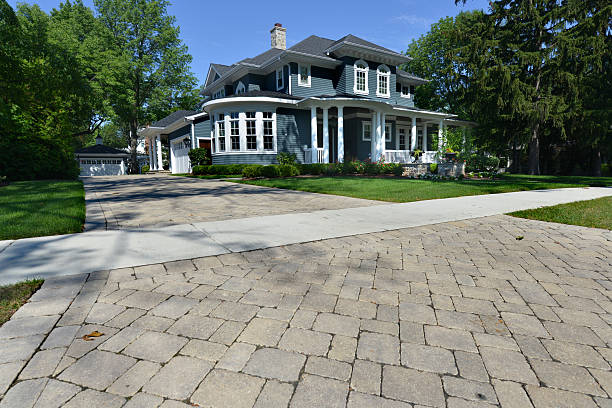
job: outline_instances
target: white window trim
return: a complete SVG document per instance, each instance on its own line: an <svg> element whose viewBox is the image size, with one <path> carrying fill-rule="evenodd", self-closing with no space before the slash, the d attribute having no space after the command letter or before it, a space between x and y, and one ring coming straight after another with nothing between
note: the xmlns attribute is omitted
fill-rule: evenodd
<svg viewBox="0 0 612 408"><path fill-rule="evenodd" d="M298 86L307 87L311 87L311 65L305 64L298 64L298 74L297 72L298 78ZM307 67L308 75L308 79L306 83L302 82L301 77L301 67Z"/></svg>
<svg viewBox="0 0 612 408"><path fill-rule="evenodd" d="M278 150L277 135L277 117L276 112L269 110L265 110L272 113L272 126L273 150L264 150L264 145L263 140L264 136L263 127L263 111L255 111L256 115L256 130L257 150L247 150L246 137L246 110L242 110L238 111L239 115L239 124L240 150L231 150L231 112L236 112L236 110L230 110L222 112L215 112L215 119L220 113L224 114L225 136L225 150L212 152L212 155L217 156L243 154L277 154ZM215 138L219 140L218 119L215 122Z"/></svg>
<svg viewBox="0 0 612 408"><path fill-rule="evenodd" d="M223 86L222 88L213 93L213 99L217 99L225 97L225 89Z"/></svg>
<svg viewBox="0 0 612 408"><path fill-rule="evenodd" d="M353 90L355 94L369 95L369 67L365 61L360 59L354 63L354 86ZM365 72L365 90L357 90L357 71L361 72ZM365 67L365 69L361 68L358 68L358 66L361 62Z"/></svg>
<svg viewBox="0 0 612 408"><path fill-rule="evenodd" d="M385 123L385 142L391 142L392 140L392 125L389 123ZM389 130L387 133L387 129Z"/></svg>
<svg viewBox="0 0 612 408"><path fill-rule="evenodd" d="M378 66L377 71L376 90L376 94L378 97L389 98L390 96L390 91L391 83L390 78L391 76L389 67L383 64ZM387 93L384 93L380 92L380 78L382 77L386 77L387 83ZM386 72L381 72L381 69L386 69Z"/></svg>
<svg viewBox="0 0 612 408"><path fill-rule="evenodd" d="M411 99L412 97L412 96L410 92L410 85L408 85L400 84L400 96L403 98ZM407 94L403 92L404 88L405 87L409 88L408 89L408 93Z"/></svg>
<svg viewBox="0 0 612 408"><path fill-rule="evenodd" d="M246 91L246 88L243 82L241 81L239 81L238 86L237 84L235 93L236 95L247 92Z"/></svg>
<svg viewBox="0 0 612 408"><path fill-rule="evenodd" d="M284 67L281 67L276 69L276 90L278 91L283 89L284 87ZM281 84L279 87L279 78L280 78ZM280 72L280 76L279 75Z"/></svg>
<svg viewBox="0 0 612 408"><path fill-rule="evenodd" d="M371 141L372 133L373 130L372 129L371 121L362 121L362 141L370 142ZM368 138L365 137L365 126L367 123L370 127L370 137Z"/></svg>

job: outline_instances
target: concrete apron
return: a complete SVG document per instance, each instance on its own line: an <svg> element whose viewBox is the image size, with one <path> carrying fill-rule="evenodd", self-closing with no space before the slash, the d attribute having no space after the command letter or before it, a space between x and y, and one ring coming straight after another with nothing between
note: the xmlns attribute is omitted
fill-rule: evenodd
<svg viewBox="0 0 612 408"><path fill-rule="evenodd" d="M236 219L221 221L179 225L155 229L112 230L7 241L0 241L0 285L35 277L46 278L52 276L92 272L96 271L217 255L232 252L238 252L360 234L384 231L501 214L519 210L612 196L612 188L591 187L579 188L529 191L453 198L355 208Z"/></svg>

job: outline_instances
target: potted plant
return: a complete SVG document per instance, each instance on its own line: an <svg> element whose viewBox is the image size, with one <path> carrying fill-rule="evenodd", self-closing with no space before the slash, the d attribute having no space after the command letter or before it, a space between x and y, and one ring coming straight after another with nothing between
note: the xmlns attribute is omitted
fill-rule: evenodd
<svg viewBox="0 0 612 408"><path fill-rule="evenodd" d="M412 156L414 157L416 163L417 160L418 161L422 154L423 153L422 150L418 149L412 152Z"/></svg>
<svg viewBox="0 0 612 408"><path fill-rule="evenodd" d="M451 148L446 148L445 153L446 154L444 154L447 161L454 161L457 155L456 151L455 153Z"/></svg>

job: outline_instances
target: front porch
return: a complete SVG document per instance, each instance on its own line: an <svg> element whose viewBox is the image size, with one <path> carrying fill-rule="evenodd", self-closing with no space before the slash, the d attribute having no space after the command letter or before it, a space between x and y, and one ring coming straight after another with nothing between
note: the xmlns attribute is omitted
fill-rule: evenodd
<svg viewBox="0 0 612 408"><path fill-rule="evenodd" d="M436 155L439 145L443 145L444 132L446 125L445 121L455 115L393 107L380 102L364 101L355 101L351 104L344 102L331 107L331 101L311 101L311 144L302 146L305 152L305 163L330 163L356 160L365 161L379 161L382 157L385 162L406 163L433 163L437 161ZM364 102L371 106L364 108ZM433 146L435 140L439 141Z"/></svg>

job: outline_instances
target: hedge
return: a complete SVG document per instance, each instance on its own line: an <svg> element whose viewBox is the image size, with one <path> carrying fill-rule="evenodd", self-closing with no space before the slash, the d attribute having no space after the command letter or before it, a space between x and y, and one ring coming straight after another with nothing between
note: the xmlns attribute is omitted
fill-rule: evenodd
<svg viewBox="0 0 612 408"><path fill-rule="evenodd" d="M192 167L192 175L238 175L242 174L244 168L248 166L247 164L233 164L229 165L197 165Z"/></svg>

